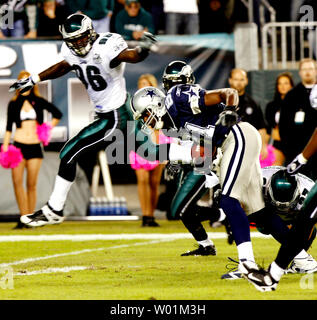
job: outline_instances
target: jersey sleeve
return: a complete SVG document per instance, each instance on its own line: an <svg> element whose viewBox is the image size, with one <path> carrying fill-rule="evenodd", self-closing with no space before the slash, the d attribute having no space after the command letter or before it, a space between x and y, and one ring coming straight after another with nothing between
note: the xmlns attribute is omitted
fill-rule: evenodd
<svg viewBox="0 0 317 320"><path fill-rule="evenodd" d="M128 48L128 45L121 35L113 33L107 33L99 42L100 47L104 44L106 49L102 50L109 61L110 62L115 58L123 51Z"/></svg>

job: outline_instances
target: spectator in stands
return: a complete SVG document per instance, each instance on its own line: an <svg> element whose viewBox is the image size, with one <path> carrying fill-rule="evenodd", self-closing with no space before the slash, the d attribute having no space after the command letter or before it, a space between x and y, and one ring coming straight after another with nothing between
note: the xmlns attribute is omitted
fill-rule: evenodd
<svg viewBox="0 0 317 320"><path fill-rule="evenodd" d="M248 122L254 126L259 132L261 136L262 141L261 156L261 160L267 159L268 154L267 145L269 138L266 129L266 125L263 113L259 105L253 100L251 96L247 94L245 90L248 84L248 78L247 73L245 70L238 68L232 70L230 74L229 81L230 87L235 89L238 91L239 97L238 113L242 121Z"/></svg>
<svg viewBox="0 0 317 320"><path fill-rule="evenodd" d="M142 213L142 227L156 227L160 225L154 220L154 212L157 206L158 201L159 189L164 164L160 164L159 161L149 161L144 159L135 152L131 150L129 156L131 166L135 171L137 179L138 192ZM157 87L157 79L151 74L142 74L138 80L138 89L149 86ZM155 130L152 135L152 139L155 143L159 143L164 137L167 139L164 135L160 134L159 130Z"/></svg>
<svg viewBox="0 0 317 320"><path fill-rule="evenodd" d="M144 10L141 6L140 2L137 0L126 0L124 10L122 10L117 14L115 24L116 32L122 35L125 40L138 40L142 37L144 32L147 31L151 33L155 33L155 30L151 14Z"/></svg>
<svg viewBox="0 0 317 320"><path fill-rule="evenodd" d="M164 11L163 0L150 0L152 1L144 0L140 0L140 2L143 8L152 15L152 17L155 29L155 33L158 34L164 34L165 32L165 15Z"/></svg>
<svg viewBox="0 0 317 320"><path fill-rule="evenodd" d="M36 38L37 34L36 27L37 11L36 4L37 0L24 0L20 1L0 0L0 16L1 20L0 39L3 39L8 37L21 38ZM13 21L13 25L9 25L12 23Z"/></svg>
<svg viewBox="0 0 317 320"><path fill-rule="evenodd" d="M200 1L199 4L200 29L200 33L215 33L230 32L231 30L229 20L226 14L226 7L229 1L227 0L206 0L204 1Z"/></svg>
<svg viewBox="0 0 317 320"><path fill-rule="evenodd" d="M163 0L164 7L164 11L166 16L166 20L165 33L174 35L181 34L199 34L199 11L197 3L197 0L184 0L180 1L172 0Z"/></svg>
<svg viewBox="0 0 317 320"><path fill-rule="evenodd" d="M316 82L317 72L317 68L316 61L309 58L305 58L300 61L299 66L299 75L301 79L301 82L288 92L285 97L281 106L279 129L283 150L282 150L286 158L285 164L288 164L302 151L312 135L317 125L317 110L312 107L310 101L309 96L312 89ZM315 154L303 169L302 173L314 180L317 178L317 168L316 164L317 158Z"/></svg>
<svg viewBox="0 0 317 320"><path fill-rule="evenodd" d="M273 142L272 144L274 148L273 153L274 151L275 159L273 165L283 166L285 161L285 157L282 151L281 142L279 131L279 122L281 105L288 91L294 87L294 83L293 78L291 73L287 72L282 72L284 73L279 74L276 80L274 99L266 105L265 116L267 124L268 124L267 129L268 133L271 137Z"/></svg>
<svg viewBox="0 0 317 320"><path fill-rule="evenodd" d="M64 5L61 4L54 0L47 0L40 4L38 12L38 28L37 37L56 37L60 38L61 36L59 30L59 25L62 24L67 17L67 13Z"/></svg>
<svg viewBox="0 0 317 320"><path fill-rule="evenodd" d="M97 33L102 33L110 31L110 22L112 14L114 7L114 0L93 0L89 1L85 0L67 0L65 4L67 5L68 9L68 13L74 13L78 12L86 15L92 19L93 25Z"/></svg>
<svg viewBox="0 0 317 320"><path fill-rule="evenodd" d="M57 125L63 114L53 105L40 96L38 87L36 84L32 89L21 94L18 90L9 103L8 108L6 130L2 147L3 152L7 151L11 140L13 125L15 122L16 128L13 139L13 145L22 151L23 159L18 166L12 169L12 177L15 195L21 215L29 214L33 212L36 206L37 194L37 180L43 157L43 151L38 133L37 124L43 124L43 110L45 109L52 114L53 118L51 122L52 127ZM17 79L24 79L31 75L26 71L21 71ZM26 183L27 187L26 192L23 186L23 180L24 170L28 171ZM19 221L17 228L22 228L24 225Z"/></svg>
<svg viewBox="0 0 317 320"><path fill-rule="evenodd" d="M116 32L115 25L116 17L119 12L124 9L125 4L125 0L115 0L114 5L114 7L110 22L110 32Z"/></svg>

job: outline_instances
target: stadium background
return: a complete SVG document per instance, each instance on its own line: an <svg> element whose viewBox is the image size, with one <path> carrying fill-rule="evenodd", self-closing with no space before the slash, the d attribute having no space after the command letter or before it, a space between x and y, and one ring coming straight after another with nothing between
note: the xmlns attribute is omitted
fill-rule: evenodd
<svg viewBox="0 0 317 320"><path fill-rule="evenodd" d="M126 82L128 91L133 94L137 89L137 78L144 73L152 73L160 80L165 66L172 60L180 59L190 63L193 68L197 83L206 88L213 89L229 86L228 81L230 70L235 67L243 67L248 71L249 81L247 92L260 104L263 111L267 103L273 98L276 76L283 69L262 70L261 63L257 61L261 55L259 51L258 37L254 31L256 27L254 23L244 23L236 26L234 33L224 33L204 34L189 36L172 36L164 35L158 36L158 44L146 60L138 64L127 64L125 72ZM60 108L64 115L57 128L54 129L51 144L44 150L54 152L53 158L49 159L51 153L46 153L46 158L40 173L38 203L39 208L43 205L51 191L58 163L57 153L65 142L93 119L93 110L84 87L76 77L75 73L69 73L61 78L41 83L40 90L43 96ZM20 70L25 69L33 73L38 73L61 59L59 53L62 42L54 40L20 40L2 40L0 46L0 53L2 57L2 62L0 66L0 107L2 116L0 120L0 135L1 143L5 131L6 111L7 105L12 95L8 92L8 88L17 77ZM66 215L84 215L89 202L89 189L93 168L96 162L96 155L89 154L82 158L79 163L81 168L86 173L87 181L80 169L76 180L77 190L73 186L66 209ZM7 196L0 201L0 215L4 216L18 213L13 192L10 171L0 168L3 183L0 191L6 192ZM112 184L136 184L135 174L129 165L115 165L109 166ZM299 79L297 70L287 69L293 73L296 83ZM130 41L129 45L134 46L136 42Z"/></svg>

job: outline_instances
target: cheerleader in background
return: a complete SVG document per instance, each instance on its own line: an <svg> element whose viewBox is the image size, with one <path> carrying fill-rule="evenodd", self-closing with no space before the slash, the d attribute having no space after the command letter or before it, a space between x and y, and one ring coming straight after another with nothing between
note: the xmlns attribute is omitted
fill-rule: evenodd
<svg viewBox="0 0 317 320"><path fill-rule="evenodd" d="M1 163L3 167L12 168L12 178L15 195L21 216L22 215L33 213L36 206L37 196L37 181L43 157L43 148L41 144L47 145L49 141L51 128L57 125L62 116L60 110L40 96L38 87L36 84L32 89L22 94L17 90L15 95L11 100L8 105L6 130L1 151L1 160L7 159L6 163ZM43 109L52 114L52 120L50 124L43 123ZM18 78L21 79L29 77L30 73L26 71L21 71ZM26 191L23 185L23 177L25 169L27 173L26 184ZM12 127L15 122L16 128L13 138L12 135ZM25 225L19 222L15 228L21 228ZM9 144L12 137L13 139L13 146Z"/></svg>

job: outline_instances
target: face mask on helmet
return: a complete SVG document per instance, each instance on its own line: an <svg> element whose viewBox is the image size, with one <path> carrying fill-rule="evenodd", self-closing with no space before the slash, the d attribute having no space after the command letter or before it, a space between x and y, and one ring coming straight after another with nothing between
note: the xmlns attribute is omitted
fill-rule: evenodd
<svg viewBox="0 0 317 320"><path fill-rule="evenodd" d="M170 90L173 86L180 84L192 84L195 82L195 78L191 66L182 61L173 61L165 68L164 73L162 78L163 84L163 86L166 92Z"/></svg>
<svg viewBox="0 0 317 320"><path fill-rule="evenodd" d="M269 182L266 195L271 203L280 211L287 212L295 208L298 202L300 194L297 177L289 175L286 170L280 170L273 174Z"/></svg>
<svg viewBox="0 0 317 320"><path fill-rule="evenodd" d="M82 14L74 14L67 18L64 24L60 27L60 31L66 44L75 55L83 57L87 55L91 49L94 42L97 38L97 34L94 30L92 26L92 22L90 18Z"/></svg>
<svg viewBox="0 0 317 320"><path fill-rule="evenodd" d="M149 133L156 129L158 130L163 128L164 122L163 124L162 117L165 115L166 111L164 103L165 96L163 92L158 89L154 87L145 87L138 90L133 96L131 100L130 105L133 115L134 120L140 120L142 123L142 131L148 134Z"/></svg>

